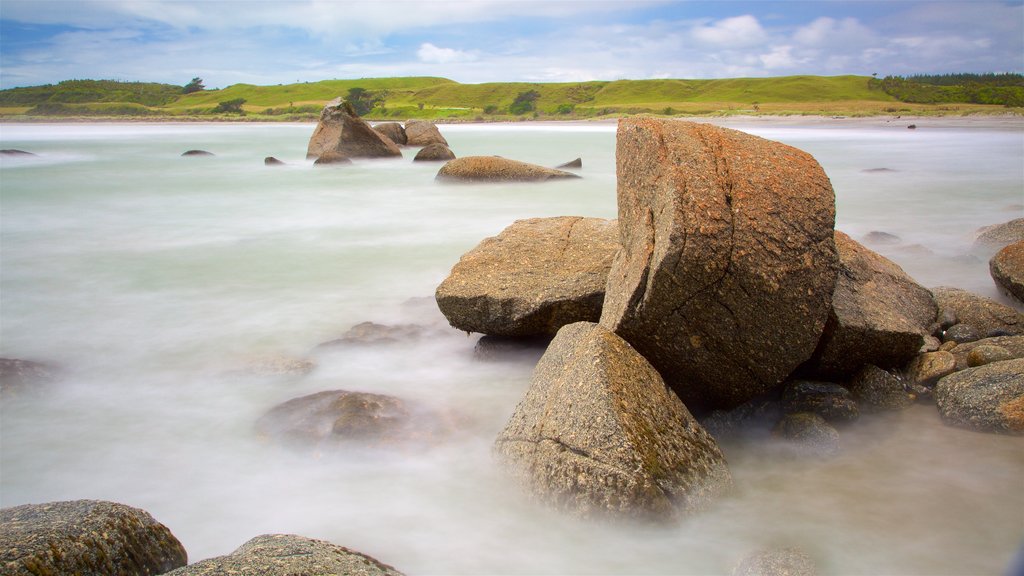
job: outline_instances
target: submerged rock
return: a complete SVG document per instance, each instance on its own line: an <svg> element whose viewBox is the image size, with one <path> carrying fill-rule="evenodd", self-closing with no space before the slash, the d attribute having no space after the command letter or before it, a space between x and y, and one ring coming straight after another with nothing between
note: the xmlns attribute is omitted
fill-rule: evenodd
<svg viewBox="0 0 1024 576"><path fill-rule="evenodd" d="M340 338L319 344L317 348L359 345L376 345L415 341L435 332L426 326L415 324L406 324L386 325L368 321L357 324L345 332Z"/></svg>
<svg viewBox="0 0 1024 576"><path fill-rule="evenodd" d="M936 386L935 395L940 414L946 423L981 431L1014 434L1024 434L1024 359L1015 359L989 364L975 368L969 368L942 378Z"/></svg>
<svg viewBox="0 0 1024 576"><path fill-rule="evenodd" d="M1024 303L1024 239L1001 249L990 261L990 273L996 285L1006 294L1020 302Z"/></svg>
<svg viewBox="0 0 1024 576"><path fill-rule="evenodd" d="M424 120L408 120L405 124L404 130L407 138L407 145L412 146L425 146L436 143L441 144L447 147L448 143L434 123Z"/></svg>
<svg viewBox="0 0 1024 576"><path fill-rule="evenodd" d="M267 166L282 166L286 165L286 163L272 156L269 156L264 158L264 164Z"/></svg>
<svg viewBox="0 0 1024 576"><path fill-rule="evenodd" d="M810 155L794 148L730 129L675 120L620 119L617 140L618 207L623 248L614 259L600 323L623 337L652 363L689 407L699 410L734 407L779 385L793 370L812 355L826 323L835 286L837 257L833 235L835 195L824 171Z"/></svg>
<svg viewBox="0 0 1024 576"><path fill-rule="evenodd" d="M193 157L214 156L214 154L208 151L202 150L195 149L186 151L181 154L182 157Z"/></svg>
<svg viewBox="0 0 1024 576"><path fill-rule="evenodd" d="M568 162L555 166L555 169L582 169L582 158L577 158Z"/></svg>
<svg viewBox="0 0 1024 576"><path fill-rule="evenodd" d="M0 358L0 398L8 399L33 387L53 381L56 375L56 369L51 365L39 362L21 359L9 358Z"/></svg>
<svg viewBox="0 0 1024 576"><path fill-rule="evenodd" d="M783 400L784 410L788 413L815 413L831 422L847 422L859 418L859 407L849 390L838 384L827 382L818 382L802 380L795 380L786 383L783 392Z"/></svg>
<svg viewBox="0 0 1024 576"><path fill-rule="evenodd" d="M902 410L913 405L915 398L907 392L902 379L897 375L873 365L867 364L854 376L849 385L849 390L859 406L871 410Z"/></svg>
<svg viewBox="0 0 1024 576"><path fill-rule="evenodd" d="M396 569L364 554L328 542L295 535L274 534L257 536L247 542L230 554L207 559L167 573L166 576L209 576L248 575L273 576L328 575L365 576L402 576Z"/></svg>
<svg viewBox="0 0 1024 576"><path fill-rule="evenodd" d="M887 369L902 366L918 354L934 327L938 310L930 292L915 282L896 264L856 242L843 233L835 231L835 240L840 262L830 313L818 348L806 366L814 374L825 377L842 378L854 373L867 363Z"/></svg>
<svg viewBox="0 0 1024 576"><path fill-rule="evenodd" d="M949 287L941 287L931 290L940 310L940 318L952 317L955 323L967 324L976 328L980 336L985 337L992 335L1013 335L1024 334L1024 315L1010 307L961 289Z"/></svg>
<svg viewBox="0 0 1024 576"><path fill-rule="evenodd" d="M327 151L322 154L314 161L314 165L318 166L335 165L347 165L352 164L352 160L348 156L343 153L335 151Z"/></svg>
<svg viewBox="0 0 1024 576"><path fill-rule="evenodd" d="M143 510L112 502L92 500L77 500L38 504L32 504L0 509L0 573L15 575L53 575L92 574L110 576L129 576L164 573L187 563L186 550L169 529Z"/></svg>
<svg viewBox="0 0 1024 576"><path fill-rule="evenodd" d="M0 151L0 156L20 156L24 157L27 156L32 157L37 156L37 154L30 152L22 150L16 149L4 149Z"/></svg>
<svg viewBox="0 0 1024 576"><path fill-rule="evenodd" d="M608 272L618 247L618 229L615 222L597 218L558 217L518 220L495 237L488 238L462 257L436 291L437 304L452 326L462 331L504 336L522 336L553 335L564 325L580 321L596 321L600 318Z"/></svg>
<svg viewBox="0 0 1024 576"><path fill-rule="evenodd" d="M820 415L812 412L796 412L784 416L779 422L775 429L775 433L780 437L789 441L791 446L797 450L801 455L817 457L829 457L837 455L841 450L840 436L837 430L829 424L827 420Z"/></svg>
<svg viewBox="0 0 1024 576"><path fill-rule="evenodd" d="M401 152L396 144L376 131L357 115L353 107L347 102L336 100L327 104L322 111L319 121L310 139L307 149L307 158L319 158L329 152L335 152L349 158L366 158L401 157Z"/></svg>
<svg viewBox="0 0 1024 576"><path fill-rule="evenodd" d="M445 144L434 143L426 146L419 151L414 158L414 161L448 161L456 158L455 154Z"/></svg>
<svg viewBox="0 0 1024 576"><path fill-rule="evenodd" d="M983 227L977 230L974 249L980 252L994 253L1008 245L1024 241L1024 218L1018 218L1007 222Z"/></svg>
<svg viewBox="0 0 1024 576"><path fill-rule="evenodd" d="M754 552L746 557L733 569L732 576L815 576L819 573L816 565L812 558L805 552L797 548L776 548Z"/></svg>
<svg viewBox="0 0 1024 576"><path fill-rule="evenodd" d="M503 158L495 156L469 156L450 161L441 168L436 177L436 181L445 182L537 182L562 178L580 178L575 174L533 164Z"/></svg>
<svg viewBox="0 0 1024 576"><path fill-rule="evenodd" d="M556 508L585 517L675 518L700 510L731 489L732 481L726 462L713 438L701 427L675 395L668 390L656 370L622 339L596 324L580 322L561 329L538 364L528 391L494 446L498 456L538 499Z"/></svg>

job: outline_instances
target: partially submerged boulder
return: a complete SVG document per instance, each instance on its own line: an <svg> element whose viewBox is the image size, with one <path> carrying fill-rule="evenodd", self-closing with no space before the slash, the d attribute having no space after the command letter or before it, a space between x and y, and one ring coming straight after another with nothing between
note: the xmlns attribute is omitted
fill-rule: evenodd
<svg viewBox="0 0 1024 576"><path fill-rule="evenodd" d="M30 504L0 509L0 573L14 575L100 574L111 576L131 576L163 573L187 564L186 550L169 529L143 510L112 502L92 500L76 500L36 504Z"/></svg>
<svg viewBox="0 0 1024 576"><path fill-rule="evenodd" d="M185 151L180 155L183 157L207 157L214 156L213 153L205 150L195 149Z"/></svg>
<svg viewBox="0 0 1024 576"><path fill-rule="evenodd" d="M1011 335L1024 334L1024 315L1010 307L959 288L940 287L932 290L933 296L940 309L940 317L949 317L953 320L952 324L960 323L969 325L975 328L981 337L996 335Z"/></svg>
<svg viewBox="0 0 1024 576"><path fill-rule="evenodd" d="M324 575L342 574L352 576L402 576L394 567L384 564L369 556L329 542L294 535L275 534L256 536L230 554L208 559L168 572L166 576L212 576L245 575L273 576Z"/></svg>
<svg viewBox="0 0 1024 576"><path fill-rule="evenodd" d="M326 151L314 160L314 165L318 166L339 165L347 165L352 164L352 160L344 153L337 151Z"/></svg>
<svg viewBox="0 0 1024 576"><path fill-rule="evenodd" d="M853 374L867 363L883 368L900 367L918 354L934 327L937 315L937 307L929 291L916 283L896 264L861 245L842 232L835 231L835 241L839 256L839 269L827 324L817 349L807 367L819 376L843 378Z"/></svg>
<svg viewBox="0 0 1024 576"><path fill-rule="evenodd" d="M791 147L737 131L704 124L656 119L620 119L617 141L618 204L622 246L610 274L601 323L627 340L659 370L666 380L692 410L734 407L777 386L815 350L829 313L836 276L837 259L833 235L834 195L829 179L811 155Z"/></svg>
<svg viewBox="0 0 1024 576"><path fill-rule="evenodd" d="M437 305L453 327L469 332L508 336L553 335L564 325L580 321L597 321L600 316L608 272L618 247L618 230L615 222L597 218L557 217L518 220L495 237L488 238L462 257L436 291Z"/></svg>
<svg viewBox="0 0 1024 576"><path fill-rule="evenodd" d="M460 158L450 161L443 166L436 176L436 180L443 182L536 182L562 178L580 178L576 174L529 163L511 160L495 156L470 156Z"/></svg>
<svg viewBox="0 0 1024 576"><path fill-rule="evenodd" d="M983 227L977 230L974 249L981 252L994 253L1008 245L1024 241L1024 218L1018 218L1007 222Z"/></svg>
<svg viewBox="0 0 1024 576"><path fill-rule="evenodd" d="M849 422L857 419L860 415L859 406L848 389L836 383L801 380L794 380L786 383L783 390L783 408L786 413L813 413L819 415L829 422Z"/></svg>
<svg viewBox="0 0 1024 576"><path fill-rule="evenodd" d="M373 129L369 124L362 120L348 102L335 100L327 104L322 111L318 124L310 139L307 150L307 158L318 158L329 152L336 152L349 158L401 157L401 152L396 144Z"/></svg>
<svg viewBox="0 0 1024 576"><path fill-rule="evenodd" d="M403 146L407 144L407 138L405 130L401 124L397 122L389 122L385 123L381 123L373 126L374 130L387 138L399 146Z"/></svg>
<svg viewBox="0 0 1024 576"><path fill-rule="evenodd" d="M840 434L827 420L817 413L809 412L797 412L788 414L781 418L773 431L776 435L789 441L799 454L806 456L819 457L831 457L837 455L841 450Z"/></svg>
<svg viewBox="0 0 1024 576"><path fill-rule="evenodd" d="M496 442L494 451L535 497L556 508L585 517L675 518L700 510L731 489L732 481L726 462L713 438L701 427L678 398L667 389L657 371L621 338L594 323L577 323L562 328L538 364L527 393Z"/></svg>
<svg viewBox="0 0 1024 576"><path fill-rule="evenodd" d="M445 144L434 143L426 146L419 151L414 158L414 161L448 161L456 158L455 154Z"/></svg>
<svg viewBox="0 0 1024 576"><path fill-rule="evenodd" d="M1024 434L1024 359L1014 359L963 370L942 378L936 386L935 395L940 414L945 422L979 431L1013 434Z"/></svg>
<svg viewBox="0 0 1024 576"><path fill-rule="evenodd" d="M404 129L407 140L406 142L408 146L426 146L430 144L438 143L448 147L448 142L442 135L434 123L424 120L408 120L405 125Z"/></svg>
<svg viewBox="0 0 1024 576"><path fill-rule="evenodd" d="M990 273L996 285L1005 293L1020 302L1024 303L1024 239L1001 249L990 261Z"/></svg>

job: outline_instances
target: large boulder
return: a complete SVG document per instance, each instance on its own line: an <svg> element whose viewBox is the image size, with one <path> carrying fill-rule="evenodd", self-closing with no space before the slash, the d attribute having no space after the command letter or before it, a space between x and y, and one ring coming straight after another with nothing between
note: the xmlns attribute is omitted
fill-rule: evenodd
<svg viewBox="0 0 1024 576"><path fill-rule="evenodd" d="M837 231L834 236L839 256L839 271L832 299L832 306L821 341L807 367L819 376L840 378L852 376L866 363L885 368L900 367L917 355L933 330L937 315L937 307L930 292L918 284L896 264L858 243L845 234Z"/></svg>
<svg viewBox="0 0 1024 576"><path fill-rule="evenodd" d="M401 152L396 144L373 129L369 124L362 120L348 102L336 100L327 104L322 111L319 121L310 139L307 149L307 158L318 158L328 152L335 152L350 158L369 158L401 156Z"/></svg>
<svg viewBox="0 0 1024 576"><path fill-rule="evenodd" d="M939 317L949 318L951 325L964 324L972 326L981 337L997 335L1013 335L1024 334L1024 315L1010 307L962 289L949 287L940 287L932 290L934 298L939 307Z"/></svg>
<svg viewBox="0 0 1024 576"><path fill-rule="evenodd" d="M1005 293L1020 302L1024 303L1024 241L1020 241L1002 248L990 261L990 273L996 285Z"/></svg>
<svg viewBox="0 0 1024 576"><path fill-rule="evenodd" d="M778 385L815 350L828 316L836 277L837 259L833 235L835 194L825 173L810 155L798 149L733 130L698 123L650 119L620 119L617 141L618 208L622 246L611 269L601 323L627 340L657 368L690 409L731 408Z"/></svg>
<svg viewBox="0 0 1024 576"><path fill-rule="evenodd" d="M936 386L935 395L940 414L947 423L980 431L1014 434L1024 434L1024 359L1014 359L963 370L942 378Z"/></svg>
<svg viewBox="0 0 1024 576"><path fill-rule="evenodd" d="M373 126L374 130L389 139L397 145L402 146L407 144L407 137L404 129L400 123L396 122L387 122Z"/></svg>
<svg viewBox="0 0 1024 576"><path fill-rule="evenodd" d="M295 535L276 534L256 536L228 555L211 558L168 572L166 576L217 576L240 575L278 576L321 575L375 576L401 576L401 572L366 555L328 542Z"/></svg>
<svg viewBox="0 0 1024 576"><path fill-rule="evenodd" d="M404 129L408 146L425 146L436 143L448 146L448 142L442 135L434 123L423 120L408 120L405 125Z"/></svg>
<svg viewBox="0 0 1024 576"><path fill-rule="evenodd" d="M554 335L561 326L579 321L597 321L600 316L608 272L618 247L618 230L616 222L597 218L558 217L518 220L495 237L488 238L462 257L436 291L436 299L440 309L454 327L464 331L509 336Z"/></svg>
<svg viewBox="0 0 1024 576"><path fill-rule="evenodd" d="M468 156L449 161L438 172L436 180L442 182L533 182L564 178L580 178L576 174L529 163L511 160L495 156Z"/></svg>
<svg viewBox="0 0 1024 576"><path fill-rule="evenodd" d="M666 386L656 370L626 342L613 333L593 323L575 323L561 329L537 365L529 389L494 446L498 456L538 499L560 509L585 517L676 518L704 508L732 487L731 475L717 444Z"/></svg>
<svg viewBox="0 0 1024 576"><path fill-rule="evenodd" d="M112 502L89 500L76 500L36 504L30 504L0 509L0 573L7 575L101 574L111 576L129 576L162 574L187 563L186 550L169 529L143 510Z"/></svg>

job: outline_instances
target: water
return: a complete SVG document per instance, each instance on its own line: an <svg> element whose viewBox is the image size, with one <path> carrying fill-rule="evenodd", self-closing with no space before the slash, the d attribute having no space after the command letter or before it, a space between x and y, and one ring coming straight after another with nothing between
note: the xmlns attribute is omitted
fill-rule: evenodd
<svg viewBox="0 0 1024 576"><path fill-rule="evenodd" d="M727 572L749 550L770 545L803 545L828 574L999 574L1024 536L1024 446L1022 440L943 427L931 406L870 419L844 432L845 454L826 463L795 460L773 445L725 446L738 490L711 511L675 526L592 525L531 506L496 470L489 447L525 391L536 353L492 363L472 359L476 338L448 329L429 297L461 254L518 218L564 215L615 217L614 125L473 125L441 127L457 155L493 154L549 165L583 157L582 179L541 185L439 186L432 181L438 167L401 160L362 161L340 169L315 169L302 157L313 125L81 125L0 125L0 146L35 151L39 158L3 158L0 167L0 356L44 360L62 367L58 383L3 401L0 430L0 505L80 498L108 499L147 509L182 540L192 561L229 552L258 533L298 533L361 550L412 574L702 574ZM899 242L875 247L927 286L953 285L998 298L987 272L987 255L971 252L973 230L1024 215L1024 127L922 126L915 131L887 124L808 125L753 122L732 125L806 149L822 163L837 192L838 226L857 239L876 229L900 236ZM393 394L457 416L458 432L434 448L313 454L290 452L261 440L252 430L256 418L280 401L331 388ZM390 346L313 350L362 321L428 324L439 334ZM318 367L307 376L246 373L254 358L310 358ZM181 158L192 147L213 151L214 158ZM281 169L262 166L268 154L290 163Z"/></svg>

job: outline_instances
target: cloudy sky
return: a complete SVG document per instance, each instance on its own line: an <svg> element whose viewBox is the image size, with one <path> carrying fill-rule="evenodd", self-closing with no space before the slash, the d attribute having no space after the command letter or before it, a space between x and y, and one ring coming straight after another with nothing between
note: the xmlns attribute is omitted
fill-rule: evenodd
<svg viewBox="0 0 1024 576"><path fill-rule="evenodd" d="M184 84L197 75L211 88L243 82L263 85L338 78L433 75L468 83L495 81L566 81L659 78L708 78L805 74L902 74L962 72L1024 72L1024 8L1021 1L748 1L456 0L440 2L425 0L0 0L0 88L34 85L75 78L134 80Z"/></svg>

